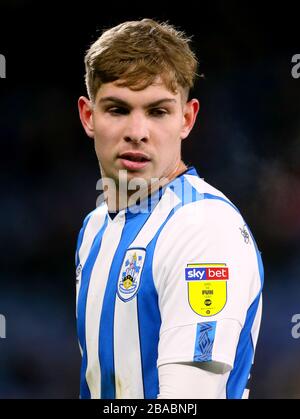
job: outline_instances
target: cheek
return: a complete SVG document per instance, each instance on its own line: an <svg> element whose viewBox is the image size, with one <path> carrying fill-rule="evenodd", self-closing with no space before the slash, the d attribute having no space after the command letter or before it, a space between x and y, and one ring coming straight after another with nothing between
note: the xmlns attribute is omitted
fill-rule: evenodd
<svg viewBox="0 0 300 419"><path fill-rule="evenodd" d="M181 141L181 125L177 122L179 121L174 121L174 124L166 126L164 130L162 130L161 134L162 134L159 138L163 139L160 143L161 148L165 150L169 150L170 154L176 150L180 147Z"/></svg>
<svg viewBox="0 0 300 419"><path fill-rule="evenodd" d="M168 136L169 137L174 139L175 138L176 139L180 137L182 129L182 120L180 116L181 115L175 115L174 118L172 118L164 128L165 131Z"/></svg>
<svg viewBox="0 0 300 419"><path fill-rule="evenodd" d="M98 160L100 160L102 164L106 164L104 163L109 160L111 155L111 148L110 141L105 136L101 135L97 134L99 135L95 135L94 147Z"/></svg>
<svg viewBox="0 0 300 419"><path fill-rule="evenodd" d="M113 146L118 143L119 136L117 130L110 124L100 123L98 122L95 126L95 148L97 152L97 154L100 153L101 155L111 153L113 150Z"/></svg>

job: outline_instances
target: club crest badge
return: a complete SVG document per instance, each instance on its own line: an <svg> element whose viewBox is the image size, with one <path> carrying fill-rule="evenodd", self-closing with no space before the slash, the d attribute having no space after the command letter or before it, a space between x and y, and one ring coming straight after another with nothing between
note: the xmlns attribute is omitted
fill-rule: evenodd
<svg viewBox="0 0 300 419"><path fill-rule="evenodd" d="M135 297L139 289L141 276L142 274L146 251L141 248L133 248L127 250L122 265L118 281L117 292L120 299L125 302L129 301Z"/></svg>
<svg viewBox="0 0 300 419"><path fill-rule="evenodd" d="M227 282L229 279L229 268L224 264L219 264L188 264L185 270L185 278L187 282L189 303L193 311L203 317L207 317L215 315L221 311L226 304L227 298Z"/></svg>

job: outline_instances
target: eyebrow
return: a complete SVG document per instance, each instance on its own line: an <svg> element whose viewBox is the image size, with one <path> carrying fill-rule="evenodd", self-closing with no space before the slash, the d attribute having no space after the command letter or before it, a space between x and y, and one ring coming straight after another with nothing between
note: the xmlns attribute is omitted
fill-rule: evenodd
<svg viewBox="0 0 300 419"><path fill-rule="evenodd" d="M119 105L129 107L127 108L132 108L132 106L130 104L123 100L117 97L113 96L106 96L108 97L104 97L99 100L99 104L104 104L108 102L111 102ZM144 108L149 108L158 106L164 103L176 103L176 99L170 98L163 98L156 101L152 102L151 102L145 105Z"/></svg>

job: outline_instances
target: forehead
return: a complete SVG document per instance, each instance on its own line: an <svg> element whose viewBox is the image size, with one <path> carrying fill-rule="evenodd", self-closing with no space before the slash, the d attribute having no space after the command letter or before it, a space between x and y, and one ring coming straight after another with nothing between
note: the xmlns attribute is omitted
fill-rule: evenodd
<svg viewBox="0 0 300 419"><path fill-rule="evenodd" d="M95 101L97 103L102 100L106 98L113 97L117 98L123 101L136 106L158 101L164 99L170 99L175 104L181 102L181 94L179 89L177 93L174 93L168 89L164 83L159 80L152 84L141 90L133 90L128 87L117 85L120 80L113 82L105 83L101 85L97 93Z"/></svg>

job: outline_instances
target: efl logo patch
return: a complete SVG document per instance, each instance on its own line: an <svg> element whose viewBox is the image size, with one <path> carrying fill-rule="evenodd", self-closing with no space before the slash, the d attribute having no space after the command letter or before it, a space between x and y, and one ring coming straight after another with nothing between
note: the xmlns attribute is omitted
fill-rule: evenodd
<svg viewBox="0 0 300 419"><path fill-rule="evenodd" d="M132 248L127 250L123 261L118 281L117 292L118 296L122 301L126 302L134 298L138 291L146 253L145 249L139 248Z"/></svg>
<svg viewBox="0 0 300 419"><path fill-rule="evenodd" d="M185 278L188 283L188 293L189 303L194 312L204 317L212 316L220 312L225 306L227 299L227 282L229 279L229 270L226 264L188 264L185 270Z"/></svg>

